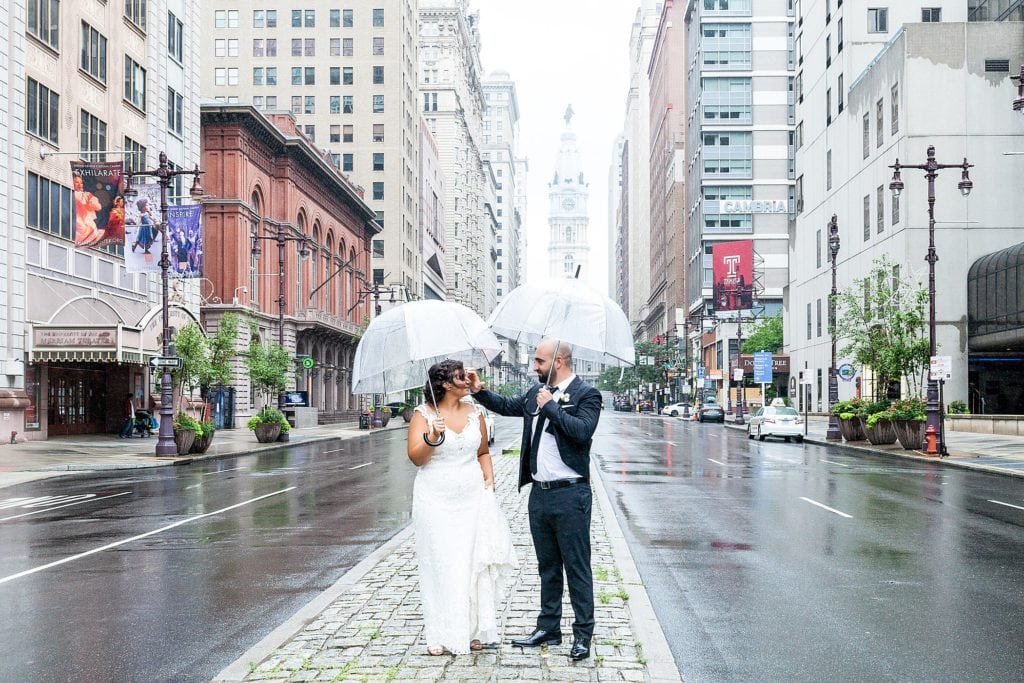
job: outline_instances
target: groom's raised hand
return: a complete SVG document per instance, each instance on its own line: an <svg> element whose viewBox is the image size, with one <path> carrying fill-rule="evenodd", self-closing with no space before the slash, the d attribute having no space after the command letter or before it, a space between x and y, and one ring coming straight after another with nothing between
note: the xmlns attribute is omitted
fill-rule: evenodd
<svg viewBox="0 0 1024 683"><path fill-rule="evenodd" d="M466 371L466 378L469 384L469 391L474 394L480 392L484 387L484 383L479 379L476 370L471 369Z"/></svg>
<svg viewBox="0 0 1024 683"><path fill-rule="evenodd" d="M553 395L547 387L542 387L538 392L536 396L536 402L538 410L543 408L547 403L553 400Z"/></svg>

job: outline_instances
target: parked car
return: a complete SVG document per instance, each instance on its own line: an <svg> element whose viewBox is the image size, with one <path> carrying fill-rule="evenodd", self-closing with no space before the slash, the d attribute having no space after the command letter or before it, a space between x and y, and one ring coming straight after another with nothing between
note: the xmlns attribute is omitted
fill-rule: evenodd
<svg viewBox="0 0 1024 683"><path fill-rule="evenodd" d="M799 443L803 441L803 420L798 411L792 407L780 406L768 406L759 409L750 417L747 426L747 434L749 439L757 438L763 442L767 436L781 437L788 442L793 438Z"/></svg>
<svg viewBox="0 0 1024 683"><path fill-rule="evenodd" d="M638 412L654 412L655 408L653 402L648 400L642 400L638 402Z"/></svg>
<svg viewBox="0 0 1024 683"><path fill-rule="evenodd" d="M683 414L689 406L689 403L685 402L680 402L666 405L662 410L662 415L668 415L673 417L677 417Z"/></svg>
<svg viewBox="0 0 1024 683"><path fill-rule="evenodd" d="M719 422L724 424L725 418L725 412L721 405L714 402L706 402L700 406L698 413L698 422Z"/></svg>

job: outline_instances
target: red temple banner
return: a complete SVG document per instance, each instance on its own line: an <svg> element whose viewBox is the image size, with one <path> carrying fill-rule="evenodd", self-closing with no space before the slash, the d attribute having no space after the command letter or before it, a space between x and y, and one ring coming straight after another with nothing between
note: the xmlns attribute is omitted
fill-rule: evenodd
<svg viewBox="0 0 1024 683"><path fill-rule="evenodd" d="M712 247L713 273L713 296L715 311L731 311L746 310L752 308L753 280L753 248L751 239L731 242L715 243Z"/></svg>

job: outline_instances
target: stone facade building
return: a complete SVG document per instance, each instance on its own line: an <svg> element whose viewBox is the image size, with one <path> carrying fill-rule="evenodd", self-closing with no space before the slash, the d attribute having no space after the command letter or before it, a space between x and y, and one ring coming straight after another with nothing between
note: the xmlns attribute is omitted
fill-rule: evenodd
<svg viewBox="0 0 1024 683"><path fill-rule="evenodd" d="M374 213L351 183L299 131L293 117L288 113L264 114L249 105L208 104L203 106L203 166L206 171L206 190L213 197L203 205L206 234L206 278L211 284L203 308L203 322L212 334L225 312L237 312L250 322L252 336L262 342L282 340L295 359L310 356L315 364L310 370L296 365L293 389L308 392L310 407L317 409L321 420L349 418L359 405L350 390L351 367L360 326L367 321L376 302L369 286L371 240L381 232ZM252 392L246 368L240 360L236 364L236 415L243 417L261 408L264 400ZM285 236L282 265L277 235ZM246 350L249 339L239 339L239 352ZM299 256L303 246L310 252L307 258Z"/></svg>
<svg viewBox="0 0 1024 683"><path fill-rule="evenodd" d="M575 133L571 127L572 109L570 104L565 113L565 127L560 137L560 146L552 179L549 183L549 207L548 278L576 278L585 282L590 276L589 258L590 246L588 235L589 213L589 184L584 173Z"/></svg>

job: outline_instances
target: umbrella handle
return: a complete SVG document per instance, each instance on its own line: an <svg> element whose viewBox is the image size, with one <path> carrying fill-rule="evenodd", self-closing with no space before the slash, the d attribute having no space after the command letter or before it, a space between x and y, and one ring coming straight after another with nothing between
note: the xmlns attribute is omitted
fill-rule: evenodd
<svg viewBox="0 0 1024 683"><path fill-rule="evenodd" d="M531 417L535 417L539 415L542 410L538 407L535 412L530 410L524 406L524 412ZM541 388L546 388L550 391L551 389L545 385Z"/></svg>
<svg viewBox="0 0 1024 683"><path fill-rule="evenodd" d="M433 447L437 447L444 443L445 439L445 434L443 431L439 436L439 440L435 443L430 441L427 434L423 434L422 437L425 443L429 446Z"/></svg>

